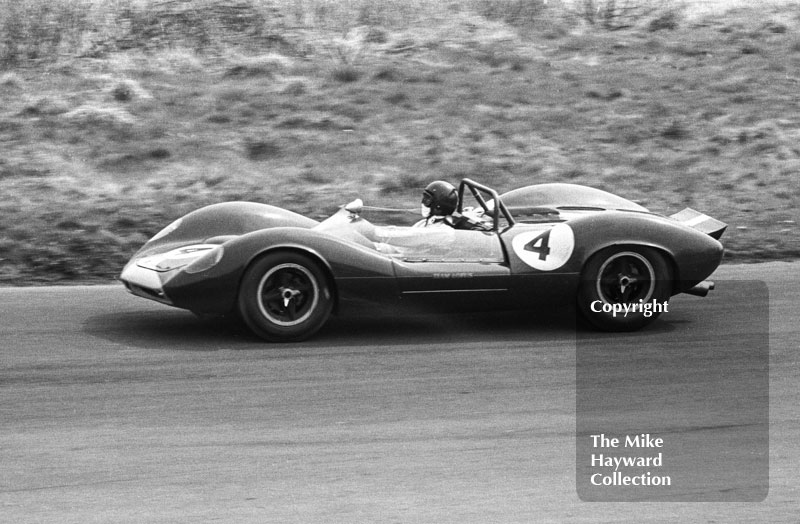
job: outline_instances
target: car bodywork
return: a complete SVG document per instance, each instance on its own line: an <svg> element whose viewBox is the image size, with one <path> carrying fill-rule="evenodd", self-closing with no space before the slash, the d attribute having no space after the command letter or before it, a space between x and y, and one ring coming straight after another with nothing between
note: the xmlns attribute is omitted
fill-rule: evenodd
<svg viewBox="0 0 800 524"><path fill-rule="evenodd" d="M130 293L202 314L224 314L236 311L244 273L259 258L274 252L295 252L315 261L325 274L335 311L344 311L349 303L360 302L437 307L450 311L463 308L517 309L574 303L586 265L594 255L616 247L638 247L656 252L669 266L669 294L688 293L703 295L714 285L703 281L718 267L724 249L718 240L726 225L691 209L669 217L652 213L638 204L604 191L574 184L545 184L530 186L499 195L492 189L465 178L459 188L461 213L466 198L475 198L487 227L483 230L459 230L447 227L422 228L374 225L362 217L360 203L345 207L322 223L271 205L248 202L229 202L204 207L175 221L145 244L126 265L120 277Z"/></svg>

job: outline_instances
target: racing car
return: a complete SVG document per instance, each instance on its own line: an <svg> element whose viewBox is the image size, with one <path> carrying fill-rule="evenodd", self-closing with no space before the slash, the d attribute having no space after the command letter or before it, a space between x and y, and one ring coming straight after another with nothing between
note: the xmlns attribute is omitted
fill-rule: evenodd
<svg viewBox="0 0 800 524"><path fill-rule="evenodd" d="M260 338L274 342L299 341L314 335L333 314L345 314L353 304L376 303L413 308L433 308L441 311L486 310L521 310L572 304L591 326L606 331L630 331L642 328L660 316L670 297L683 292L704 297L715 285L705 280L719 265L724 250L719 240L727 224L688 208L671 216L658 215L627 199L602 190L574 184L552 183L533 185L498 194L494 189L466 178L459 183L457 213L469 213L482 226L471 229L377 225L364 217L364 203L358 198L321 222L279 207L257 202L226 202L206 206L177 219L151 238L127 263L119 278L132 294L204 315L237 315Z"/></svg>

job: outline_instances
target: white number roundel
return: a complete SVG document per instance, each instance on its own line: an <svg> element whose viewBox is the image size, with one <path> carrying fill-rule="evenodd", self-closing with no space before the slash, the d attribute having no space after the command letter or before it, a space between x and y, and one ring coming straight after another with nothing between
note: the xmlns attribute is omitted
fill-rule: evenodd
<svg viewBox="0 0 800 524"><path fill-rule="evenodd" d="M533 231L521 233L513 239L512 244L513 250L522 261L533 268L543 271L552 271L564 265L570 257L574 248L574 235L572 230L566 223L561 223L549 229L542 231Z"/></svg>

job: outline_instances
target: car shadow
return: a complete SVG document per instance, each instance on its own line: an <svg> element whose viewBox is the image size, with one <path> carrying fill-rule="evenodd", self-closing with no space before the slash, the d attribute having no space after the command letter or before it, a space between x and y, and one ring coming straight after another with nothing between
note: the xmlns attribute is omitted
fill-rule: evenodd
<svg viewBox="0 0 800 524"><path fill-rule="evenodd" d="M437 314L383 309L372 309L333 316L321 330L308 340L296 343L276 344L265 342L255 336L238 319L222 317L201 318L183 310L146 309L102 314L87 318L82 327L87 334L124 346L189 351L217 351L223 349L245 350L250 349L264 350L272 348L413 345L477 342L495 343L499 341L517 342L531 340L575 340L576 320L574 308L506 312ZM578 325L578 330L586 329Z"/></svg>
<svg viewBox="0 0 800 524"><path fill-rule="evenodd" d="M398 344L426 344L476 342L494 343L499 340L514 341L534 339L541 340L574 339L576 326L574 309L566 308L561 310L476 313L412 313L387 310L378 310L335 317L316 336L329 345L385 343Z"/></svg>
<svg viewBox="0 0 800 524"><path fill-rule="evenodd" d="M83 331L91 336L124 346L133 347L195 351L216 351L259 342L258 340L237 323L223 317L207 318L200 318L187 311L172 309L162 309L148 309L101 314L90 317L85 320L82 327Z"/></svg>

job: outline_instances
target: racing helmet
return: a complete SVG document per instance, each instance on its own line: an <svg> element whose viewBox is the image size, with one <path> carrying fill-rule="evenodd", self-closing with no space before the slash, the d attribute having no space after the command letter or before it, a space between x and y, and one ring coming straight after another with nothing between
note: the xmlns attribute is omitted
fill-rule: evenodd
<svg viewBox="0 0 800 524"><path fill-rule="evenodd" d="M456 209L458 205L458 194L456 188L451 184L445 181L436 181L429 184L423 191L421 206L421 215L426 219L432 216L444 216L452 214Z"/></svg>

